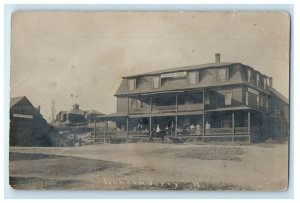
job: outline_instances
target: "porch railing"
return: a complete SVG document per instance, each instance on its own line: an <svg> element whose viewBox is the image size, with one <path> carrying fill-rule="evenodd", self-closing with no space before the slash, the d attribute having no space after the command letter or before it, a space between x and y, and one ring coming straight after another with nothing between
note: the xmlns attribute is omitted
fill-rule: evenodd
<svg viewBox="0 0 300 203"><path fill-rule="evenodd" d="M202 103L196 103L192 104L179 104L178 107L178 111L186 111L199 110L203 110L204 108L204 104Z"/></svg>
<svg viewBox="0 0 300 203"><path fill-rule="evenodd" d="M131 113L150 113L151 112L151 108L149 107L142 107L138 108L130 108L129 111Z"/></svg>
<svg viewBox="0 0 300 203"><path fill-rule="evenodd" d="M172 111L176 111L176 105L167 105L163 106L153 106L152 108L152 112L159 112Z"/></svg>
<svg viewBox="0 0 300 203"><path fill-rule="evenodd" d="M209 128L211 129L206 129L205 131L207 135L214 135L218 134L220 135L233 134L233 128Z"/></svg>
<svg viewBox="0 0 300 203"><path fill-rule="evenodd" d="M233 133L238 134L248 134L248 127L236 127L235 130L235 132Z"/></svg>

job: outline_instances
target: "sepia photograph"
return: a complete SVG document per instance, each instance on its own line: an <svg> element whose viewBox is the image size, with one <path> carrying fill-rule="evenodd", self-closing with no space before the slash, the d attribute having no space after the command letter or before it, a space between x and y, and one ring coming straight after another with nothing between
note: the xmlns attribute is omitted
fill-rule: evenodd
<svg viewBox="0 0 300 203"><path fill-rule="evenodd" d="M144 191L246 191L276 192L289 190L290 96L290 15L283 11L144 11L16 11L11 14L10 74L9 184L15 190L51 190Z"/></svg>

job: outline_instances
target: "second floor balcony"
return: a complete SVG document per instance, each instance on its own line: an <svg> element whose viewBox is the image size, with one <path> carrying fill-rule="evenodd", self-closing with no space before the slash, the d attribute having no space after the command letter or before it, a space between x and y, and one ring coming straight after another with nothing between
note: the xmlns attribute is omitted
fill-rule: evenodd
<svg viewBox="0 0 300 203"><path fill-rule="evenodd" d="M194 92L192 93L176 94L155 96L134 98L130 98L129 107L129 113L133 114L144 113L157 113L172 112L193 111L202 110L204 109L204 105L202 97L203 92Z"/></svg>

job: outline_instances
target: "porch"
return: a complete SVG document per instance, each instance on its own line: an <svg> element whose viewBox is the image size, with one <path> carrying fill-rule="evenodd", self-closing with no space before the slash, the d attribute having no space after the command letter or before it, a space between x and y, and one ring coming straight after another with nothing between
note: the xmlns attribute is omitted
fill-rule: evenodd
<svg viewBox="0 0 300 203"><path fill-rule="evenodd" d="M155 132L155 137L159 138L163 135L168 139L175 142L189 140L194 140L203 142L216 140L241 141L255 142L264 138L265 134L265 125L262 114L258 112L249 110L245 110L241 111L202 112L187 113L165 114L155 114L131 115L123 117L122 122L113 119L116 123L116 128L110 130L105 123L104 127L95 129L95 137L101 138L103 141L112 140L124 140L124 142L138 142L142 140L149 140L149 133L151 129ZM105 120L106 124L109 120Z"/></svg>

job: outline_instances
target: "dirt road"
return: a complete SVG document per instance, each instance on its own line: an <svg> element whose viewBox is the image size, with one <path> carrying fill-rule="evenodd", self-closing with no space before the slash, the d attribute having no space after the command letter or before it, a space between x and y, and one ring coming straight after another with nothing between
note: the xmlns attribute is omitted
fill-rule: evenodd
<svg viewBox="0 0 300 203"><path fill-rule="evenodd" d="M143 144L107 144L65 148L10 147L10 184L17 189L59 189L86 190L129 189L158 190L162 189L169 190L257 190L264 191L283 190L287 189L288 165L288 144L227 145L191 145L157 144L141 143Z"/></svg>

